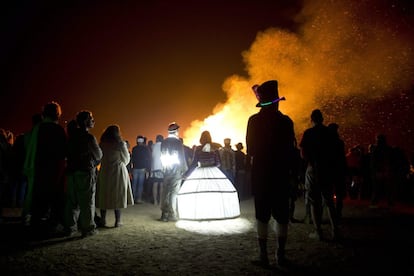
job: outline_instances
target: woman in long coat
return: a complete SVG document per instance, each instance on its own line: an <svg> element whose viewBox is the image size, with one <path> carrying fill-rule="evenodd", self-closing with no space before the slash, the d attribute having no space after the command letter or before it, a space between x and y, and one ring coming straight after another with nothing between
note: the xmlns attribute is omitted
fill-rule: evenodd
<svg viewBox="0 0 414 276"><path fill-rule="evenodd" d="M126 142L122 139L119 126L115 125L109 125L100 138L100 146L103 152L103 156L100 169L98 175L96 197L96 207L100 209L101 219L101 226L106 226L106 209L114 209L115 215L115 227L121 226L121 208L125 208L129 205L133 205L133 199L131 185L127 167L130 160L130 156Z"/></svg>

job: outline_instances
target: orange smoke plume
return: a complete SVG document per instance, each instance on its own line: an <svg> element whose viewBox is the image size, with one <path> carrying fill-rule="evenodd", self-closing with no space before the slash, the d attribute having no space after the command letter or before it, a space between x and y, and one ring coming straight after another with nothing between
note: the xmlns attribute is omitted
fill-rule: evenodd
<svg viewBox="0 0 414 276"><path fill-rule="evenodd" d="M286 101L279 103L280 110L294 120L297 135L302 133L305 128L309 127L309 117L312 110L321 107L324 103L341 104L334 101L339 97L351 99L360 96L374 99L392 91L408 89L412 83L414 56L409 25L405 18L399 15L399 7L373 1L307 1L297 20L303 23L301 30L295 33L273 28L259 32L250 49L242 53L249 77L231 76L223 83L223 89L227 95L227 101L216 106L209 117L202 120L193 121L190 127L184 131L184 139L190 145L198 144L199 136L203 130L210 130L214 141L221 143L226 136L232 139L232 146L239 142L245 143L245 133L248 117L260 110L255 107L257 101L251 89L252 85L276 78L279 82L279 95L286 97ZM359 118L357 110L345 110L338 105L339 116L347 118L348 124L359 124Z"/></svg>

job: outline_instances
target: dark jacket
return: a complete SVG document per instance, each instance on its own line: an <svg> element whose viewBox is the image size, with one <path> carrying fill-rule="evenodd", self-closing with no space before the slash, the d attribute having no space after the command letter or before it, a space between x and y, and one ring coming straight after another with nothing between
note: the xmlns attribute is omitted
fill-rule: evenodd
<svg viewBox="0 0 414 276"><path fill-rule="evenodd" d="M67 149L67 168L68 172L79 171L88 171L96 169L101 160L102 156L102 152L96 139L93 135L85 130L79 129L73 134L69 137Z"/></svg>
<svg viewBox="0 0 414 276"><path fill-rule="evenodd" d="M134 146L132 150L131 157L131 165L132 169L145 169L149 171L151 167L151 161L152 155L149 147L145 145L141 144L137 144L139 145Z"/></svg>
<svg viewBox="0 0 414 276"><path fill-rule="evenodd" d="M295 138L293 122L289 117L272 107L261 108L259 113L253 115L249 118L248 123L246 136L247 154L253 158L252 169L252 186L253 194L281 191L287 192L289 188L289 172L294 165L295 155Z"/></svg>

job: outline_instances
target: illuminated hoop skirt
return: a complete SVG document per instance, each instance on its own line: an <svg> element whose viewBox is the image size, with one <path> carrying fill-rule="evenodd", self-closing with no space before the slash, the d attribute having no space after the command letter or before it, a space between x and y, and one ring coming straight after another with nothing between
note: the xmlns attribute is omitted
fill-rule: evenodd
<svg viewBox="0 0 414 276"><path fill-rule="evenodd" d="M218 167L197 167L187 178L182 185L179 191L177 201L179 218L187 220L214 220L234 218L240 216L240 209L238 193L231 182Z"/></svg>

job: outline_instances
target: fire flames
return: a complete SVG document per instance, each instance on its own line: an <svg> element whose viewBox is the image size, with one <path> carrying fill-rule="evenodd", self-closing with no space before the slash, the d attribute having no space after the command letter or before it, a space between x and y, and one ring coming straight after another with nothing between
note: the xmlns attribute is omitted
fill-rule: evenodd
<svg viewBox="0 0 414 276"><path fill-rule="evenodd" d="M279 29L271 28L258 33L256 39L248 50L242 54L246 65L247 77L234 75L225 80L222 88L227 95L227 102L218 104L207 118L193 121L190 127L183 132L184 139L188 145L197 145L202 130L209 130L215 142L222 143L224 138L232 138L232 146L239 142L245 143L245 134L248 117L260 110L254 106L258 103L250 87L271 79L277 79L279 83L279 95L286 97L286 101L279 103L280 110L291 117L295 124L295 130L298 136L309 126L309 117L312 110L319 107L324 112L323 106L335 106L336 113L329 117L329 121L342 120L350 126L360 124L358 109L345 110L338 98L347 100L358 97L374 100L393 91L405 91L412 86L413 67L414 56L409 23L406 18L400 16L398 6L388 6L385 2L381 4L376 1L308 1L298 19L302 23L302 29L294 33Z"/></svg>

